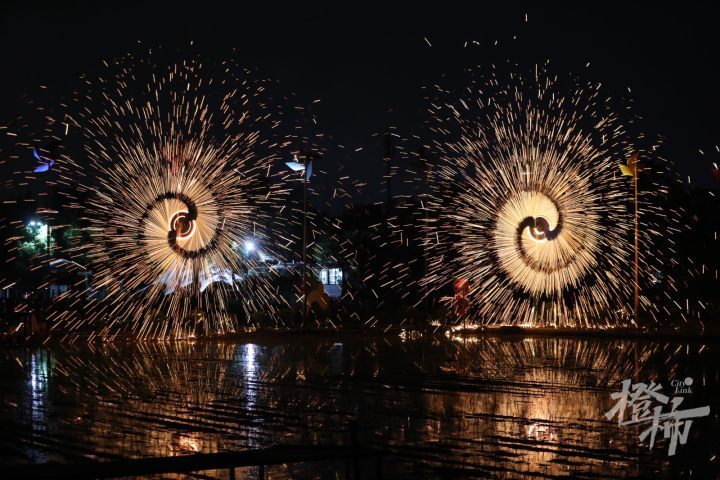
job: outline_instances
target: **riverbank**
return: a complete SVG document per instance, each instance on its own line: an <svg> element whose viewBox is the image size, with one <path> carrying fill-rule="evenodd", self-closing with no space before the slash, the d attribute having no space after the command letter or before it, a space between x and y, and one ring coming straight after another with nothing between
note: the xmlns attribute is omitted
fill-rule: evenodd
<svg viewBox="0 0 720 480"><path fill-rule="evenodd" d="M209 341L239 343L261 340L265 341L280 340L327 339L337 339L367 337L398 336L411 338L421 335L443 335L458 340L480 336L499 337L545 337L633 339L637 340L660 341L711 342L720 341L720 326L709 328L704 326L696 325L630 328L626 327L610 328L568 328L503 326L413 325L411 326L389 326L382 328L287 328L281 329L261 328L215 335L160 338L145 338L139 339L129 334L120 333L111 337L103 337L89 333L54 332L25 336L18 333L0 335L0 346L25 346L75 343L168 341Z"/></svg>

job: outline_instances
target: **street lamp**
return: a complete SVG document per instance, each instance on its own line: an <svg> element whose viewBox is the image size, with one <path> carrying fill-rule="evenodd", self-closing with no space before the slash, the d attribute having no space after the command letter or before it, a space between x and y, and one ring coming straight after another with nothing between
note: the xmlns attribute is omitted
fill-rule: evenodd
<svg viewBox="0 0 720 480"><path fill-rule="evenodd" d="M317 158L312 154L303 155L304 161L300 162L297 154L293 154L293 160L285 164L294 172L304 172L303 177L303 229L302 236L303 240L302 249L302 265L303 263L302 278L303 314L303 328L307 321L307 256L307 188L309 179L312 174L312 158Z"/></svg>
<svg viewBox="0 0 720 480"><path fill-rule="evenodd" d="M256 247L254 243L254 242L248 240L248 241L245 242L245 250L248 254L254 251Z"/></svg>

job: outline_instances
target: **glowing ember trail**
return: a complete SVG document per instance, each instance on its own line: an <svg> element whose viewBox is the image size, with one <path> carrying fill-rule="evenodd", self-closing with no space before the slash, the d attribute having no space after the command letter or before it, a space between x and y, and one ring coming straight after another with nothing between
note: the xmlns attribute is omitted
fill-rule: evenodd
<svg viewBox="0 0 720 480"><path fill-rule="evenodd" d="M646 139L632 138L613 109L613 100L603 95L599 85L572 85L559 88L559 81L536 69L528 81L513 73L501 79L496 72L470 86L463 96L449 102L430 101L435 140L428 148L433 151L426 217L426 247L428 251L428 272L420 284L431 292L438 291L454 279L468 280L470 287L466 297L472 307L466 315L480 323L542 326L597 327L616 325L633 317L634 209L632 183L620 174L619 168L635 151L648 172L641 182L639 197L639 261L641 292L647 292L662 275L661 259L671 256L674 233L678 231L679 213L660 207L669 190L659 179L666 173L666 162L655 153L656 144L643 149ZM641 298L641 317L655 317L658 308L645 294ZM672 279L664 277L664 290L673 291Z"/></svg>
<svg viewBox="0 0 720 480"><path fill-rule="evenodd" d="M103 336L125 331L141 337L161 337L234 331L257 311L272 315L283 300L275 294L271 279L276 274L255 256L242 255L242 246L250 242L266 255L281 258L276 246L282 242L290 219L280 216L288 189L278 166L290 153L290 140L279 118L284 110L265 96L268 82L252 80L251 74L230 63L206 66L197 61L184 61L162 69L144 60L128 57L107 65L110 77L91 82L68 105L69 135L83 144L84 158L66 159L71 165L65 181L80 195L68 194L68 202L80 210L85 224L67 255L93 272L91 297L83 286L69 290L55 301L55 312L49 317L54 327L61 330L88 329ZM244 315L227 314L229 302L238 302ZM78 206L78 197L88 198Z"/></svg>

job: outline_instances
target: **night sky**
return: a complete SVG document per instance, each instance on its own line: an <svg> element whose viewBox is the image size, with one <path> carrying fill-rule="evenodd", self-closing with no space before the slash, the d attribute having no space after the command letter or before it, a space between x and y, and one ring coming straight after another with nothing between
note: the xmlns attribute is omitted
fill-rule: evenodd
<svg viewBox="0 0 720 480"><path fill-rule="evenodd" d="M453 88L464 67L509 61L528 68L549 58L554 74L578 73L583 80L602 82L613 96L625 96L631 88L635 112L644 116L643 132L666 136L667 153L683 176L691 175L693 183L712 187L711 164L720 160L714 146L720 143L720 64L717 12L706 7L684 8L620 6L614 8L598 2L592 9L470 8L462 3L436 2L429 6L369 6L364 3L332 7L269 7L265 10L247 9L242 1L229 5L207 2L128 5L124 2L58 2L34 5L30 2L4 2L0 7L0 47L4 65L0 83L0 123L7 123L28 109L21 95L34 93L41 84L60 92L76 85L78 74L101 72L100 61L145 47L181 48L212 61L225 58L237 47L243 65L258 68L263 76L279 80L283 88L296 93L299 101L313 108L321 131L330 134L346 153L331 148L328 153L347 165L348 173L371 181L369 199L378 194L382 150L375 135L394 125L403 137L418 133L426 119L423 87L436 83Z"/></svg>

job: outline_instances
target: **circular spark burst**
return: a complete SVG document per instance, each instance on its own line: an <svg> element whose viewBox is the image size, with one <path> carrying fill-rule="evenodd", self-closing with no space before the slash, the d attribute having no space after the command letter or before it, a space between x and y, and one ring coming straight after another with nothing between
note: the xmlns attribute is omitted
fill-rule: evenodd
<svg viewBox="0 0 720 480"><path fill-rule="evenodd" d="M527 82L515 74L500 81L495 74L466 90L471 94L452 103L433 102L431 109L437 122L428 208L436 217L427 221L430 256L428 272L421 284L437 291L455 277L467 279L471 286L467 299L474 308L470 314L485 323L580 326L616 323L618 318L628 318L633 304L634 211L632 182L621 176L619 168L637 150L640 139L631 139L608 99L600 97L599 86L589 85L582 88L573 82L570 95L563 94L556 81L537 73ZM639 153L642 164L653 165L652 179L643 179L639 196L642 283L657 273L662 240L677 231L678 214L671 211L661 211L656 198L667 194L667 187L656 182L665 162L654 153L655 146ZM652 315L657 308L645 297L641 299L645 311Z"/></svg>
<svg viewBox="0 0 720 480"><path fill-rule="evenodd" d="M248 189L241 177L227 172L224 167L225 159L217 149L204 147L198 142L192 141L181 145L173 145L156 152L148 152L136 146L132 160L113 165L100 164L103 173L97 185L99 195L89 202L88 215L94 225L95 240L100 251L90 253L101 258L100 275L118 280L117 288L134 290L152 285L164 285L167 294L189 288L189 294L201 291L219 275L224 275L232 282L237 273L238 256L234 249L252 229L251 220L257 218L246 198Z"/></svg>
<svg viewBox="0 0 720 480"><path fill-rule="evenodd" d="M86 223L68 256L91 271L93 294L88 301L84 287L62 295L52 319L56 328L76 329L85 326L105 334L126 330L140 336L162 336L235 331L237 315L228 315L230 303L248 319L257 311L272 315L279 306L270 277L275 274L257 256L242 255L242 246L250 241L267 256L279 258L276 248L288 222L296 221L280 216L288 190L277 164L290 154L290 136L281 123L282 107L267 96L267 82L252 80L250 73L229 63L208 67L197 61L185 61L163 69L147 61L128 57L108 64L108 76L89 83L68 106L69 136L81 144L85 154L67 160L73 165L66 179L73 191L67 195Z"/></svg>

